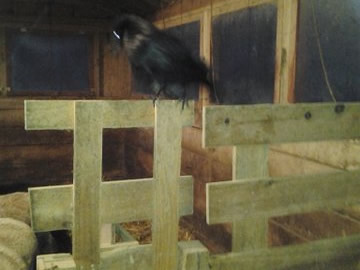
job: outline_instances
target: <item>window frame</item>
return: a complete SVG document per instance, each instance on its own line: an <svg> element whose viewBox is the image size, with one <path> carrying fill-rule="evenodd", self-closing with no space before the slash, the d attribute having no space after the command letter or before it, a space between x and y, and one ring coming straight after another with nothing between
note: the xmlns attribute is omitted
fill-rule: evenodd
<svg viewBox="0 0 360 270"><path fill-rule="evenodd" d="M83 31L54 29L33 29L29 30L26 28L17 27L15 28L5 28L3 32L5 42L5 52L6 72L5 79L6 77L7 95L9 97L31 97L35 96L44 97L82 97L89 98L99 96L100 92L99 85L99 68L97 64L99 57L99 34L89 31ZM9 37L11 34L24 32L24 31L36 34L42 34L50 36L56 36L79 35L85 36L87 38L89 47L88 54L88 64L89 86L89 90L61 90L63 91L47 89L49 90L40 90L12 91L11 72L12 69L10 59L11 49L9 45Z"/></svg>
<svg viewBox="0 0 360 270"><path fill-rule="evenodd" d="M155 25L161 29L175 26L199 20L200 22L200 56L208 65L212 60L211 44L212 18L224 14L266 4L274 4L277 8L276 44L275 59L274 97L273 104L286 104L295 102L294 98L296 66L296 48L299 12L299 0L224 0L181 14L161 19L155 22ZM202 108L210 103L208 92L204 87L200 87L199 98L195 105L195 127L201 128L202 116Z"/></svg>

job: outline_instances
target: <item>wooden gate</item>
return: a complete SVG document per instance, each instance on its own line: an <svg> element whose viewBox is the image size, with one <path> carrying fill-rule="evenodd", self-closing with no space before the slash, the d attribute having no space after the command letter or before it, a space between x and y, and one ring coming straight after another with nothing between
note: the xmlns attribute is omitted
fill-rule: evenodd
<svg viewBox="0 0 360 270"><path fill-rule="evenodd" d="M351 103L339 104L254 105L242 106L205 106L203 113L203 147L234 146L232 181L207 184L207 220L209 224L233 222L233 248L231 254L211 255L199 241L177 242L178 216L192 214L192 180L190 176L180 178L181 126L191 125L193 120L193 104L183 111L172 101L162 101L153 108L151 101L25 101L26 129L63 129L74 130L74 185L36 188L30 189L32 222L35 231L47 231L59 229L72 229L73 241L73 254L38 256L38 269L97 269L212 270L252 269L256 270L315 269L359 269L360 235L317 241L305 244L283 247L267 247L268 228L267 221L269 217L327 209L346 207L360 202L360 171L350 171L338 173L274 178L268 176L268 145L278 143L360 138L360 104ZM101 183L101 162L102 128L146 127L155 126L154 167L154 178ZM153 244L122 243L101 248L99 238L101 223L116 223L144 219L153 219Z"/></svg>

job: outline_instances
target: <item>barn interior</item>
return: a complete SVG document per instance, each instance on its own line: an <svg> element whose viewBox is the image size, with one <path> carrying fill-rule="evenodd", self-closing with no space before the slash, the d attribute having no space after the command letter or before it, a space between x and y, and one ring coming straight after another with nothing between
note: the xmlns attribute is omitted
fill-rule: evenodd
<svg viewBox="0 0 360 270"><path fill-rule="evenodd" d="M114 19L121 14L135 14L150 21L159 28L179 38L194 54L199 56L210 66L220 104L210 103L207 88L200 86L195 96L194 123L182 129L181 156L181 175L193 175L193 214L181 217L179 223L179 240L198 240L213 254L229 253L233 247L231 223L208 225L206 218L206 184L233 179L233 146L203 148L202 143L203 121L202 114L205 106L218 106L271 104L326 103L343 104L360 101L360 2L356 0L141 0L134 1L94 0L0 0L0 218L16 218L30 225L28 188L67 185L73 183L73 130L25 130L25 100L147 100L152 98L146 88L136 92L128 59L112 34ZM356 138L343 140L269 144L267 168L269 177L283 177L346 172L360 170L360 141ZM355 205L342 208L330 208L306 213L277 216L268 219L267 245L272 246L286 246L360 234L360 208ZM153 177L154 128L109 129L103 131L102 173L103 181L149 178ZM71 231L55 231L50 233L37 233L38 254L71 252ZM117 242L130 238L144 244L151 242L151 221L146 220L113 225ZM332 269L354 269L342 262ZM27 269L37 269L33 258ZM328 190L337 190L339 186L328 186ZM320 268L280 268L285 269L324 269Z"/></svg>

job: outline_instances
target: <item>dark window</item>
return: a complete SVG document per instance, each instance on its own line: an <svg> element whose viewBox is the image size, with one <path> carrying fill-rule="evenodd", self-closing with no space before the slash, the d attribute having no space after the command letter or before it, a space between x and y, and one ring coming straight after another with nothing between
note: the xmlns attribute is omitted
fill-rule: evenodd
<svg viewBox="0 0 360 270"><path fill-rule="evenodd" d="M77 92L90 90L89 66L90 50L90 41L89 37L82 35L51 35L35 33L23 33L9 33L8 38L9 74L11 89L14 93L23 93L25 94L34 92L55 91L72 91Z"/></svg>
<svg viewBox="0 0 360 270"><path fill-rule="evenodd" d="M276 23L277 11L276 6L269 4L221 15L213 19L213 60L215 75L216 88L220 101L225 104L240 104L273 103L275 63L276 33Z"/></svg>
<svg viewBox="0 0 360 270"><path fill-rule="evenodd" d="M318 0L316 1L300 1L299 36L297 52L296 82L295 97L296 102L321 102L332 101L331 92L337 101L360 101L360 0Z"/></svg>

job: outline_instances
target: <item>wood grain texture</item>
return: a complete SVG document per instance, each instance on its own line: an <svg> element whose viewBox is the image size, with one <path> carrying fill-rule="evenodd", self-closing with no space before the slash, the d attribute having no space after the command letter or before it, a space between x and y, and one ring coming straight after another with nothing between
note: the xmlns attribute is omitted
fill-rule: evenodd
<svg viewBox="0 0 360 270"><path fill-rule="evenodd" d="M67 130L74 129L74 111L75 101L59 100L50 101L48 100L27 100L24 102L25 124L25 130Z"/></svg>
<svg viewBox="0 0 360 270"><path fill-rule="evenodd" d="M105 97L112 97L124 99L129 99L131 96L131 71L129 63L126 54L119 48L117 44L105 43L103 49L103 66L104 70L103 75L103 89Z"/></svg>
<svg viewBox="0 0 360 270"><path fill-rule="evenodd" d="M117 223L152 219L153 207L153 192L152 194L153 179L132 179L130 180L124 180L107 182L103 182L101 186L101 199L100 203L101 209L107 209L100 211L101 223ZM57 186L30 188L29 192L31 200L32 229L37 232L65 229L71 229L73 213L72 199L73 195L73 185ZM193 214L193 180L191 176L181 176L178 181L179 189L179 212L180 216L189 215Z"/></svg>
<svg viewBox="0 0 360 270"><path fill-rule="evenodd" d="M95 101L73 101L59 100L53 101L27 100L25 103L25 129L30 130L55 129L61 130L64 129L73 129L74 123L74 104L79 102L88 103L96 102L100 106L103 108L103 128L119 128L142 127L149 127L154 126L154 109L153 102L150 100L126 101L128 100L110 101L99 100ZM182 126L187 126L192 125L194 116L193 114L194 102L189 100L189 104L181 113ZM168 101L158 101L160 106ZM173 106L180 107L174 100Z"/></svg>
<svg viewBox="0 0 360 270"><path fill-rule="evenodd" d="M153 197L153 220L152 224L153 262L153 269L162 270L175 270L177 267L177 246L179 213L179 195L178 186L176 182L180 176L182 121L181 105L175 101L165 101L167 102L156 103L155 108L154 148L154 167L153 172L154 176Z"/></svg>
<svg viewBox="0 0 360 270"><path fill-rule="evenodd" d="M0 126L3 127L12 127L17 128L15 127L21 128L19 127L23 128L24 126L24 113L23 109L10 109L2 108L1 105L3 105L2 103L0 106Z"/></svg>
<svg viewBox="0 0 360 270"><path fill-rule="evenodd" d="M261 177L265 177L269 175L268 166L268 145L242 145L240 146L235 146L233 150L233 181L237 182L239 179ZM248 249L255 249L267 247L268 224L267 217L251 217L251 216L238 222L234 222L232 225L232 252L247 250ZM208 194L207 198L211 201L212 195ZM210 218L210 213L207 213L207 218ZM207 210L211 208L207 203Z"/></svg>
<svg viewBox="0 0 360 270"><path fill-rule="evenodd" d="M298 23L298 10L299 0L278 0L277 22L276 49L275 79L275 84L274 103L281 103L281 104L294 102L295 81L296 61L296 47Z"/></svg>
<svg viewBox="0 0 360 270"><path fill-rule="evenodd" d="M100 262L100 193L100 189L102 173L102 110L102 103L94 102L76 102L75 109L74 152L74 176L73 209L74 213L73 220L73 256L76 263L77 267L85 267L82 269L90 269L94 266L96 267Z"/></svg>
<svg viewBox="0 0 360 270"><path fill-rule="evenodd" d="M6 50L6 43L5 32L4 28L1 28L0 31L0 96L5 96L8 94L7 91L7 69Z"/></svg>
<svg viewBox="0 0 360 270"><path fill-rule="evenodd" d="M336 208L340 208L359 203L360 181L359 182L360 171L354 171L352 172L346 172L326 174L283 177L279 178L251 179L214 183L207 184L208 208L208 220L209 224L238 220L249 217L267 217L284 215Z"/></svg>
<svg viewBox="0 0 360 270"><path fill-rule="evenodd" d="M209 67L211 64L211 30L212 24L211 11L206 9L202 15L200 21L200 56ZM199 92L199 100L195 104L195 121L194 126L201 128L202 124L202 111L204 106L210 104L210 96L208 88L204 85L200 85Z"/></svg>
<svg viewBox="0 0 360 270"><path fill-rule="evenodd" d="M212 106L205 107L203 113L204 122L203 135L203 145L207 147L226 145L253 144L262 144L309 141L344 139L357 138L360 136L360 103L351 103L337 104L331 103L311 104L307 104L285 105L272 105L268 104L260 105Z"/></svg>
<svg viewBox="0 0 360 270"><path fill-rule="evenodd" d="M152 245L139 245L135 242L127 242L104 247L101 250L101 261L100 270L117 270L121 269L128 270L156 270L151 267L152 259ZM179 242L178 249L181 262L177 269L182 270L209 270L208 265L208 254L206 248L198 241ZM57 269L60 270L75 270L75 264L71 254L53 254L49 255L41 255L37 257L37 266L39 270Z"/></svg>
<svg viewBox="0 0 360 270"><path fill-rule="evenodd" d="M301 270L305 269L312 270L350 270L357 269L359 260L360 246L360 236L350 236L352 237L330 239L312 242L305 244L257 250L239 253L232 253L224 255L212 256L210 259L210 268L214 270L253 269L260 270Z"/></svg>

